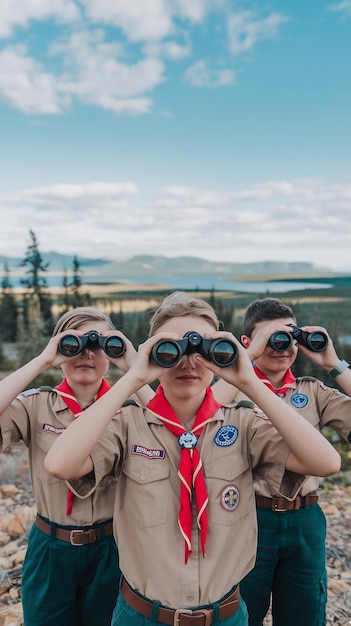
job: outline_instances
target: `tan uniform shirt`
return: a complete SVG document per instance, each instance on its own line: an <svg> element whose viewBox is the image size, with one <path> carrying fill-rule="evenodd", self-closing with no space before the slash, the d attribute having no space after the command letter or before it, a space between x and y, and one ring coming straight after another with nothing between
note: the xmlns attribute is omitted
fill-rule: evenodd
<svg viewBox="0 0 351 626"><path fill-rule="evenodd" d="M254 565L257 540L256 516L252 474L259 470L278 493L285 473L285 465L289 450L270 422L257 416L251 408L226 408L216 413L201 435L197 444L201 455L209 498L208 510L209 528L206 545L206 557L201 556L195 510L193 511L192 552L186 565L184 561L184 541L177 524L180 500L180 482L177 474L180 455L178 440L163 424L156 414L146 409L130 406L119 412L114 420L114 438L104 436L100 441L101 455L94 467L97 485L106 471L111 472L111 463L115 463L118 477L114 514L114 532L119 549L121 569L131 586L142 594L172 608L199 606L216 601L229 591ZM94 488L94 481L84 477L71 482L73 488L82 498ZM283 494L294 498L304 477L294 475L296 479L290 481L291 489Z"/></svg>
<svg viewBox="0 0 351 626"><path fill-rule="evenodd" d="M334 388L327 387L324 383L319 380L312 377L302 377L296 379L295 385L288 391L282 401L292 405L296 411L300 413L312 424L320 430L327 426L335 430L343 440L349 443L351 442L351 398ZM309 476L304 482L300 491L302 496L317 490L320 482L320 478L313 476ZM269 497L273 495L278 495L265 480L261 480L255 483L255 490L258 494ZM238 393L234 400L238 401L244 398L243 394Z"/></svg>
<svg viewBox="0 0 351 626"><path fill-rule="evenodd" d="M33 389L19 395L0 417L0 446L3 451L13 443L23 440L28 449L31 479L38 512L45 517L61 525L86 526L112 518L116 479L114 475L106 475L91 496L85 500L74 498L71 516L66 514L68 486L65 482L54 477L47 472L44 467L44 459L55 439L75 418L61 397L54 391L40 391ZM84 419L83 413L78 419Z"/></svg>

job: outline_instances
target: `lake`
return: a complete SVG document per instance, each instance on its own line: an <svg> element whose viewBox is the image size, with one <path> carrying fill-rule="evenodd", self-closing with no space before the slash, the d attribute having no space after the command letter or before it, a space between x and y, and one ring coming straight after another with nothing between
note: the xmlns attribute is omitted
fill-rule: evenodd
<svg viewBox="0 0 351 626"><path fill-rule="evenodd" d="M169 276L155 276L151 277L139 276L126 279L119 277L104 276L81 273L81 278L83 285L96 284L119 284L158 285L161 287L172 289L208 290L223 291L230 291L250 293L284 292L293 290L316 289L326 289L331 288L332 284L305 282L302 280L297 282L285 281L232 281L225 277L216 275L191 275ZM44 275L48 286L62 286L62 275ZM11 277L11 284L15 287L21 286L20 277ZM67 280L71 281L70 275Z"/></svg>

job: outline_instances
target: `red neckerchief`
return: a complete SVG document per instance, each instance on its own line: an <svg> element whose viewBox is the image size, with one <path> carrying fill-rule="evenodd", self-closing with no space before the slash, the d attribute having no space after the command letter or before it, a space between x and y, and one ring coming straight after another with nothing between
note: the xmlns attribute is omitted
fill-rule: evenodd
<svg viewBox="0 0 351 626"><path fill-rule="evenodd" d="M283 382L280 388L276 389L256 365L254 365L254 370L258 378L261 379L266 386L277 395L284 397L287 391L294 386L296 380L290 368L286 372L284 376Z"/></svg>
<svg viewBox="0 0 351 626"><path fill-rule="evenodd" d="M207 506L208 498L206 486L200 454L196 446L198 438L213 416L222 405L215 400L211 388L207 388L204 400L196 415L193 427L191 431L186 430L166 399L161 385L159 385L153 399L147 404L147 408L155 412L172 434L178 438L181 451L178 473L181 482L180 501L180 509L178 517L178 523L185 542L185 563L187 563L191 551L191 536L192 516L191 511L192 487L194 490L197 514L197 522L200 533L201 547L203 556L205 556L205 545L208 528ZM184 434L188 437L195 436L191 447L185 447L180 438Z"/></svg>
<svg viewBox="0 0 351 626"><path fill-rule="evenodd" d="M77 417L83 412L83 410L74 396L72 391L67 382L66 378L64 378L60 385L56 386L55 388L73 414ZM106 393L110 388L109 383L104 379L103 379L96 398L97 399ZM67 516L71 514L72 510L73 502L73 495L72 491L68 488L67 507L66 512Z"/></svg>

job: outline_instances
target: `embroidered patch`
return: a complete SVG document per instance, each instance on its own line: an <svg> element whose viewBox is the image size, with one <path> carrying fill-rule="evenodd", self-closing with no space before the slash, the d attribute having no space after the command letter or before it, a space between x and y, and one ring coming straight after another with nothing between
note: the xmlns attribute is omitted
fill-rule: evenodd
<svg viewBox="0 0 351 626"><path fill-rule="evenodd" d="M33 395L38 394L40 393L40 389L36 388L32 388L27 390L22 391L20 395L24 396L25 397Z"/></svg>
<svg viewBox="0 0 351 626"><path fill-rule="evenodd" d="M187 431L178 436L178 442L180 446L180 447L190 449L196 447L198 439L196 435L194 433Z"/></svg>
<svg viewBox="0 0 351 626"><path fill-rule="evenodd" d="M161 459L165 458L165 451L161 449L150 449L140 445L134 444L132 447L132 454L146 456L147 458L154 459Z"/></svg>
<svg viewBox="0 0 351 626"><path fill-rule="evenodd" d="M238 488L234 485L228 485L223 491L221 495L221 504L224 509L228 511L233 511L237 508L239 504L240 496Z"/></svg>
<svg viewBox="0 0 351 626"><path fill-rule="evenodd" d="M50 424L44 423L42 426L42 430L45 432L56 434L58 435L62 433L65 429L65 427L55 427L55 426Z"/></svg>
<svg viewBox="0 0 351 626"><path fill-rule="evenodd" d="M266 415L260 408L255 405L253 409L254 413L259 417L265 420L269 421L269 419Z"/></svg>
<svg viewBox="0 0 351 626"><path fill-rule="evenodd" d="M308 398L305 394L299 393L295 393L290 399L291 404L296 408L300 409L305 407L308 403Z"/></svg>
<svg viewBox="0 0 351 626"><path fill-rule="evenodd" d="M236 440L238 436L238 432L239 432L237 427L233 425L225 425L220 427L215 436L214 440L217 445L223 447L229 446L233 444Z"/></svg>

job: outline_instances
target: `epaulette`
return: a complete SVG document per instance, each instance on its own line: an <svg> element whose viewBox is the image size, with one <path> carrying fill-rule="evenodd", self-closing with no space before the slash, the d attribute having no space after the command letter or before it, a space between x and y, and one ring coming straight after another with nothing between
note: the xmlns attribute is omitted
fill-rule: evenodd
<svg viewBox="0 0 351 626"><path fill-rule="evenodd" d="M41 393L39 388L30 388L32 389L28 389L21 392L20 395L25 397Z"/></svg>
<svg viewBox="0 0 351 626"><path fill-rule="evenodd" d="M53 388L50 386L44 386L46 385L39 387L39 391L42 392L42 391L45 392L49 392L53 391Z"/></svg>
<svg viewBox="0 0 351 626"><path fill-rule="evenodd" d="M315 377L311 376L300 376L296 378L296 381L300 382L301 381L310 381L312 382L317 381L319 380Z"/></svg>
<svg viewBox="0 0 351 626"><path fill-rule="evenodd" d="M253 409L255 405L254 404L252 401L246 400L241 400L236 404L234 405L236 409L241 408L246 408Z"/></svg>

